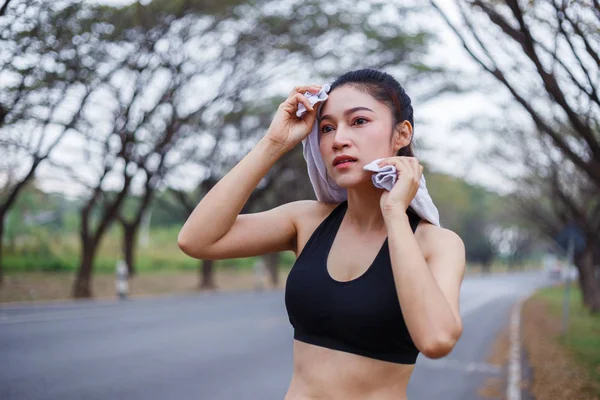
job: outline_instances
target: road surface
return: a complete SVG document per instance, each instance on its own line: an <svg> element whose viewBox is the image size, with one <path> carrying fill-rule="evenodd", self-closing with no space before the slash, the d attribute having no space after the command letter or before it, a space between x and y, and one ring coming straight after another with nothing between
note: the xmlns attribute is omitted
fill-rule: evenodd
<svg viewBox="0 0 600 400"><path fill-rule="evenodd" d="M282 291L264 292L224 293L129 300L124 302L110 301L67 302L44 305L0 306L0 399L199 399L206 400L283 399L292 374L292 331L286 316ZM502 371L484 362L497 332L508 322L510 308L517 300L547 282L540 273L515 274L465 278L461 293L461 308L465 332L449 357L439 360L429 360L420 355L408 391L409 399L479 399L477 391L488 377L501 376Z"/></svg>

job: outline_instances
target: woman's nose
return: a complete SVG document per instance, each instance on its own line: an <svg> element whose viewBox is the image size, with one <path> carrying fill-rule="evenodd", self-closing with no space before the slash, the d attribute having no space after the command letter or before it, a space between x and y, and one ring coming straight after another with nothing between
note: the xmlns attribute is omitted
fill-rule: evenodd
<svg viewBox="0 0 600 400"><path fill-rule="evenodd" d="M338 126L337 130L335 131L334 138L332 145L333 149L339 149L345 147L347 147L351 145L351 141L350 141L348 129L341 127Z"/></svg>

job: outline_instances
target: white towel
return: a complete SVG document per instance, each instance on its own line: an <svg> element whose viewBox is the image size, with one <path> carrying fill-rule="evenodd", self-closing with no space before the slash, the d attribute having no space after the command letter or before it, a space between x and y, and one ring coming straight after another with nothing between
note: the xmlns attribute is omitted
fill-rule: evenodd
<svg viewBox="0 0 600 400"><path fill-rule="evenodd" d="M340 187L326 178L327 174L326 168L320 154L318 128L318 118L314 123L311 133L302 141L304 157L306 161L310 180L318 200L329 203L337 203L345 201L347 197L346 189ZM428 192L424 175L422 175L417 193L410 204L414 211L422 218L435 225L440 226L439 213ZM372 177L373 182L376 187L388 190L392 189L397 178L397 172L395 167L390 165L380 168L376 165L380 158L364 166L365 170L376 172ZM325 101L328 97L327 93L330 89L330 85L323 85L319 93L313 94L307 91L304 95L312 105ZM300 103L296 115L300 118L306 111L304 105Z"/></svg>
<svg viewBox="0 0 600 400"><path fill-rule="evenodd" d="M439 213L430 196L426 187L426 181L423 173L421 176L417 192L410 205L420 217L435 225L440 226L439 219ZM395 167L391 165L387 165L380 167L376 164L383 159L377 159L364 166L363 169L374 172L372 179L374 186L381 189L385 189L389 191L393 188L397 178L397 171Z"/></svg>

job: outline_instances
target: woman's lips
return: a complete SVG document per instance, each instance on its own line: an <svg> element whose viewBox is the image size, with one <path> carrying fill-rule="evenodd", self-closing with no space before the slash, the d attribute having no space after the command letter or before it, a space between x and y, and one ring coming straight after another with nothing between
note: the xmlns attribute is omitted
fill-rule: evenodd
<svg viewBox="0 0 600 400"><path fill-rule="evenodd" d="M348 160L337 164L335 166L336 169L345 169L349 167L357 161L352 161Z"/></svg>

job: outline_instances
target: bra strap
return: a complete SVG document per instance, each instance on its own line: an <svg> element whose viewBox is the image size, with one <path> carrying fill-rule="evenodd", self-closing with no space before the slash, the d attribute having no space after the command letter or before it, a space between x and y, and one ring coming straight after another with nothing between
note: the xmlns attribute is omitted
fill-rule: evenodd
<svg viewBox="0 0 600 400"><path fill-rule="evenodd" d="M414 210L410 207L409 207L406 212L409 218L409 223L414 234L421 219Z"/></svg>

